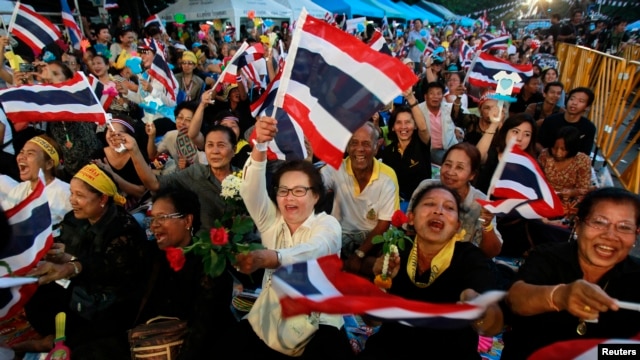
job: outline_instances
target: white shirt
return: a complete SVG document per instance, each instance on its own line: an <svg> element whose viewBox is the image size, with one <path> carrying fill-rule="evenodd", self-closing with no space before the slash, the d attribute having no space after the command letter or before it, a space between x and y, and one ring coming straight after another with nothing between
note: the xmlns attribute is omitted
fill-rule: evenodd
<svg viewBox="0 0 640 360"><path fill-rule="evenodd" d="M5 113L0 108L0 121L4 126L5 127L4 136L0 145L4 144L11 140L13 136L10 125L7 118ZM15 155L15 151L14 146L12 141L11 143L2 149L1 150L9 154L14 155Z"/></svg>

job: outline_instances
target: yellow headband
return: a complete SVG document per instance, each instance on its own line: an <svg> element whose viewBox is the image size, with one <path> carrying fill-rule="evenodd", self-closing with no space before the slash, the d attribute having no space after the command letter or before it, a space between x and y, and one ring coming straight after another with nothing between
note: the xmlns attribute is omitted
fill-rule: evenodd
<svg viewBox="0 0 640 360"><path fill-rule="evenodd" d="M193 52L189 51L184 51L182 56L182 60L185 61L193 62L194 64L198 64L198 61L196 56Z"/></svg>
<svg viewBox="0 0 640 360"><path fill-rule="evenodd" d="M100 192L113 198L116 204L122 206L126 203L126 199L118 193L116 185L105 173L94 164L90 164L85 166L73 176L85 182Z"/></svg>
<svg viewBox="0 0 640 360"><path fill-rule="evenodd" d="M43 138L38 136L36 136L27 141L34 143L39 146L54 162L54 167L57 167L59 164L59 157L58 153L52 145L47 141Z"/></svg>

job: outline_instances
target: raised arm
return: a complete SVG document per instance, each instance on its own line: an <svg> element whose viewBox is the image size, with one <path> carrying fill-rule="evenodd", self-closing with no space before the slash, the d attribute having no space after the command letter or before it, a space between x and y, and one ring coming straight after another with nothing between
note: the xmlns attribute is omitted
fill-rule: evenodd
<svg viewBox="0 0 640 360"><path fill-rule="evenodd" d="M122 134L124 140L123 144L130 153L136 172L145 187L154 192L159 190L160 184L157 178L145 160L134 138L127 134Z"/></svg>
<svg viewBox="0 0 640 360"><path fill-rule="evenodd" d="M426 122L424 115L418 106L419 102L415 97L412 91L412 88L410 88L403 93L403 94L409 105L411 109L411 112L418 130L418 134L421 141L425 144L429 144L430 140L430 133L428 128Z"/></svg>
<svg viewBox="0 0 640 360"><path fill-rule="evenodd" d="M214 95L214 89L210 89L205 91L204 91L201 97L200 102L193 116L189 126L188 133L188 137L193 141L197 148L202 149L204 146L204 137L201 132L202 122L203 124L204 111L207 106L210 105Z"/></svg>

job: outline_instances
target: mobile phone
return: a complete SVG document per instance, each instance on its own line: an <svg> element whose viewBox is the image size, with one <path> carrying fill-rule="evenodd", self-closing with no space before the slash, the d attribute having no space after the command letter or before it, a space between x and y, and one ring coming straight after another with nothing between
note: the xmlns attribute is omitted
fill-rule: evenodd
<svg viewBox="0 0 640 360"><path fill-rule="evenodd" d="M20 62L19 67L20 72L34 72L35 70L34 66L32 64L28 63L21 63Z"/></svg>
<svg viewBox="0 0 640 360"><path fill-rule="evenodd" d="M119 75L115 75L114 77L114 81L119 82L124 82L125 80L125 78Z"/></svg>

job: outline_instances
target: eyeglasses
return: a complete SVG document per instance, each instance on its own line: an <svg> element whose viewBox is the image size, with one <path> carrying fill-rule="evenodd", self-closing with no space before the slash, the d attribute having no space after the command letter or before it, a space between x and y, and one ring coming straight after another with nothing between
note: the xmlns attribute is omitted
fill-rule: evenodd
<svg viewBox="0 0 640 360"><path fill-rule="evenodd" d="M277 187L276 190L276 195L279 197L287 197L290 192L296 197L302 197L306 195L306 194L312 187L297 186L290 189L286 187Z"/></svg>
<svg viewBox="0 0 640 360"><path fill-rule="evenodd" d="M184 215L180 213L170 213L172 214L161 215L153 217L148 217L149 226L151 226L155 223L157 223L157 225L163 225L166 221L168 219L176 219L184 217Z"/></svg>
<svg viewBox="0 0 640 360"><path fill-rule="evenodd" d="M68 66L76 65L78 63L76 62L64 61L63 63Z"/></svg>
<svg viewBox="0 0 640 360"><path fill-rule="evenodd" d="M138 49L138 52L141 54L146 54L151 53L151 50L149 49Z"/></svg>
<svg viewBox="0 0 640 360"><path fill-rule="evenodd" d="M195 66L196 64L192 62L182 62L183 65L186 65Z"/></svg>
<svg viewBox="0 0 640 360"><path fill-rule="evenodd" d="M597 216L599 217L587 218L584 219L585 224L593 228L601 230L608 230L610 227L610 225L614 225L615 230L619 233L624 234L634 234L638 231L638 227L634 224L627 222L620 222L613 224L607 219L603 217Z"/></svg>

